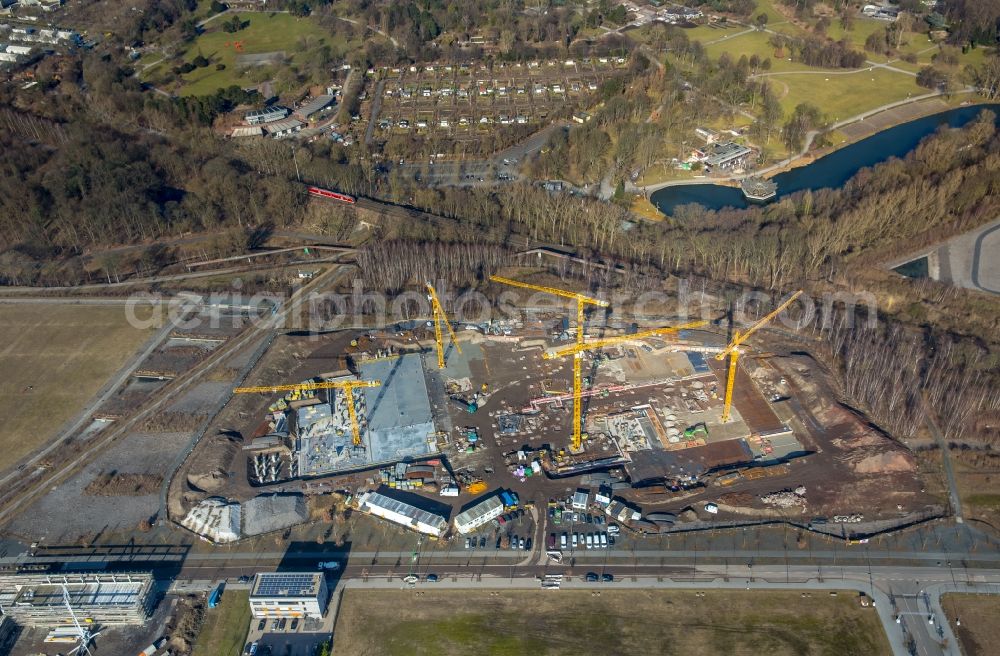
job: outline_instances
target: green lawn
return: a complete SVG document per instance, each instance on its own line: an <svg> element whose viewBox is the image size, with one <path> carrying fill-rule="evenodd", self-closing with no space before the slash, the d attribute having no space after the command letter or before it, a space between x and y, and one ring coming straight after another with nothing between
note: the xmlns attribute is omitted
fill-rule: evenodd
<svg viewBox="0 0 1000 656"><path fill-rule="evenodd" d="M837 655L842 656L879 656L893 653L874 609L860 607L856 593L842 592L835 598L819 591L806 598L801 593L774 591L706 591L702 597L690 590L617 590L609 583L596 597L588 590L550 592L541 590L496 591L428 589L418 598L408 591L372 590L348 590L344 596L334 634L334 656L495 656L605 654L767 654L771 656Z"/></svg>
<svg viewBox="0 0 1000 656"><path fill-rule="evenodd" d="M707 25L701 25L691 28L684 28L684 34L692 41L700 41L704 44L714 40L719 39L731 34L735 34L747 29L741 25L734 24L730 24L725 27L714 27Z"/></svg>
<svg viewBox="0 0 1000 656"><path fill-rule="evenodd" d="M200 54L212 61L210 65L183 76L185 84L179 92L183 95L204 95L234 84L250 86L255 81L248 75L254 68L237 68L236 63L237 56L267 53L281 51L287 56L294 59L299 54L327 45L333 46L335 50L346 48L344 36L332 34L310 18L299 18L288 14L241 13L226 15L208 24L206 32L197 38L184 55L184 61L191 61ZM234 34L224 32L220 26L234 15L238 15L248 26ZM218 64L225 65L224 71L215 70Z"/></svg>
<svg viewBox="0 0 1000 656"><path fill-rule="evenodd" d="M195 644L192 656L240 656L245 646L244 640L249 629L251 617L249 606L249 591L233 591L225 590L220 603L216 608L207 610L204 624Z"/></svg>
<svg viewBox="0 0 1000 656"><path fill-rule="evenodd" d="M756 20L756 17L762 13L766 14L768 18L768 26L773 27L777 24L787 25L793 29L797 29L789 23L787 23L787 19L775 9L772 0L757 0L757 6L751 15L751 20Z"/></svg>
<svg viewBox="0 0 1000 656"><path fill-rule="evenodd" d="M904 74L883 69L866 70L855 73L841 74L790 74L771 77L775 90L781 98L780 102L787 116L799 103L808 102L820 108L830 122L836 122L891 102L905 99L909 95L919 95L928 91L917 86L913 77ZM783 85L787 87L787 94L781 97L784 90Z"/></svg>
<svg viewBox="0 0 1000 656"><path fill-rule="evenodd" d="M858 50L863 50L864 44L869 35L876 31L883 31L888 23L884 21L856 17L854 21L852 30L846 32L842 27L839 18L833 18L826 32L827 36L835 40L839 40L844 37Z"/></svg>
<svg viewBox="0 0 1000 656"><path fill-rule="evenodd" d="M771 35L765 32L753 32L708 45L705 45L706 52L711 58L716 59L724 53L728 53L733 59L737 59L744 54L748 56L755 54L762 60L771 59L771 71L779 72L792 71L823 70L807 66L799 62L792 62L787 59L776 59L775 54L775 49L769 42ZM707 40L702 43L707 44Z"/></svg>

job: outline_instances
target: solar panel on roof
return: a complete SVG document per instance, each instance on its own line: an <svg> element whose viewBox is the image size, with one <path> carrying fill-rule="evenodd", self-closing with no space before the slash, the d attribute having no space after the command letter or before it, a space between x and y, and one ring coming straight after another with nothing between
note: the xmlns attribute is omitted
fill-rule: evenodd
<svg viewBox="0 0 1000 656"><path fill-rule="evenodd" d="M315 576L311 574L277 574L273 575L261 575L255 594L259 596L302 596L315 594Z"/></svg>

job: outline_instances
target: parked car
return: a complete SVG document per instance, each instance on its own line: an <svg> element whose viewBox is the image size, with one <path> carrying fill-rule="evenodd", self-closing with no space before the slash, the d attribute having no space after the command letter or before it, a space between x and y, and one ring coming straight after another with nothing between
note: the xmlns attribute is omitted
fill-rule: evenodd
<svg viewBox="0 0 1000 656"><path fill-rule="evenodd" d="M608 544L608 537L607 533L602 532L600 535L600 544L602 548L607 548Z"/></svg>
<svg viewBox="0 0 1000 656"><path fill-rule="evenodd" d="M620 527L615 524L609 524L607 531L609 535L618 535L620 532Z"/></svg>
<svg viewBox="0 0 1000 656"><path fill-rule="evenodd" d="M560 537L560 547L563 549L567 548L568 541L568 537L566 532L563 532Z"/></svg>
<svg viewBox="0 0 1000 656"><path fill-rule="evenodd" d="M588 533L586 537L586 545L588 549L593 548L594 543L593 540L593 534Z"/></svg>
<svg viewBox="0 0 1000 656"><path fill-rule="evenodd" d="M522 551L523 550L525 549L525 545L526 543L525 538L520 538L519 541L519 547Z"/></svg>
<svg viewBox="0 0 1000 656"><path fill-rule="evenodd" d="M426 577L426 581L429 582L438 582L439 579L437 574L428 574Z"/></svg>
<svg viewBox="0 0 1000 656"><path fill-rule="evenodd" d="M465 549L470 549L471 547L471 538L467 537L465 541Z"/></svg>
<svg viewBox="0 0 1000 656"><path fill-rule="evenodd" d="M574 532L572 535L572 547L575 548L578 546L578 542L579 534Z"/></svg>
<svg viewBox="0 0 1000 656"><path fill-rule="evenodd" d="M278 630L279 624L279 619L273 619L271 625L271 630L274 631Z"/></svg>
<svg viewBox="0 0 1000 656"><path fill-rule="evenodd" d="M487 539L485 535L480 538L479 548L485 548Z"/></svg>
<svg viewBox="0 0 1000 656"><path fill-rule="evenodd" d="M289 628L293 631L297 630L299 623L299 619L294 617Z"/></svg>
<svg viewBox="0 0 1000 656"><path fill-rule="evenodd" d="M285 629L287 625L287 620L286 618L282 618L279 623L279 627L278 625L279 630L285 630Z"/></svg>
<svg viewBox="0 0 1000 656"><path fill-rule="evenodd" d="M588 572L585 577L586 582L596 582L600 579L599 578L597 574L593 572Z"/></svg>
<svg viewBox="0 0 1000 656"><path fill-rule="evenodd" d="M245 575L238 577L238 583L243 584L249 583L251 578L250 576Z"/></svg>
<svg viewBox="0 0 1000 656"><path fill-rule="evenodd" d="M518 538L516 535L512 535L514 536L511 536L510 545L509 549L517 549L518 542Z"/></svg>
<svg viewBox="0 0 1000 656"><path fill-rule="evenodd" d="M602 582L612 582L614 581L614 577L613 575L609 573L604 573L601 578Z"/></svg>
<svg viewBox="0 0 1000 656"><path fill-rule="evenodd" d="M257 627L257 631L264 631L266 624L266 620L262 619L263 620L260 620Z"/></svg>
<svg viewBox="0 0 1000 656"><path fill-rule="evenodd" d="M532 546L532 540L530 537L526 539L524 547L524 550L531 550Z"/></svg>

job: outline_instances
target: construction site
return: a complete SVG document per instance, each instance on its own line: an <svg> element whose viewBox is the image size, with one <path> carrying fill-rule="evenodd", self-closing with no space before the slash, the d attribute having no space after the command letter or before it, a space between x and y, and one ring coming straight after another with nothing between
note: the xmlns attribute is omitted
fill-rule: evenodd
<svg viewBox="0 0 1000 656"><path fill-rule="evenodd" d="M660 326L610 326L603 312L607 302L572 292L494 276L494 285L553 295L569 302L567 309L481 324L451 322L429 285L432 319L336 336L300 354L290 379L276 380L266 371L251 371L247 385L234 390L243 426L200 441L172 484L170 510L176 522L217 543L288 528L316 517L315 501L335 491L356 509L435 537L455 535L448 523L483 499L487 490L510 491L499 509L479 509L502 540L504 512L537 505L568 511L576 507L566 490L584 489L587 499L579 510L600 509L639 536L722 519L775 517L834 524L890 522L913 513L933 513L934 498L923 494L911 453L842 407L808 358L759 350L753 346L767 338L769 350L781 346L781 337L764 333L769 322L796 299L794 295L728 340L721 329L705 321L667 320Z"/></svg>

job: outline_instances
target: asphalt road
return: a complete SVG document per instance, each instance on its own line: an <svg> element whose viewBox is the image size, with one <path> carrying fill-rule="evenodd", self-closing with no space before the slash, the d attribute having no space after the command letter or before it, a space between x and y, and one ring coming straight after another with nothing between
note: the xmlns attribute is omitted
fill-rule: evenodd
<svg viewBox="0 0 1000 656"><path fill-rule="evenodd" d="M411 589L417 592L428 587L471 590L494 589L538 589L543 576L562 576L558 589L577 590L673 589L698 590L794 590L809 594L833 594L843 591L855 591L872 599L894 655L961 656L955 637L943 611L940 596L948 592L1000 593L1000 569L980 570L959 580L950 572L937 569L902 567L844 567L833 573L810 566L777 567L773 566L722 567L717 565L701 565L679 572L671 568L633 572L598 565L562 566L457 568L411 563L408 559L392 569L350 567L340 574L329 612L336 613L343 589ZM207 591L220 580L217 575L177 581L171 588L175 592ZM614 582L586 582L587 572L614 574ZM425 581L428 573L435 573L440 579L433 583ZM418 583L407 583L404 579L411 574L418 577Z"/></svg>
<svg viewBox="0 0 1000 656"><path fill-rule="evenodd" d="M77 546L53 547L0 558L0 565L87 563L115 563L117 569L152 569L176 591L206 590L219 580L279 569L313 570L318 562L336 559L345 565L335 576L342 587L401 587L405 576L435 574L442 580L432 586L463 588L538 588L540 576L562 574L564 589L613 587L617 588L752 589L790 589L824 593L834 590L855 590L871 597L896 655L958 656L956 642L941 607L940 595L949 591L1000 592L1000 553L996 549L936 550L860 545L820 549L761 549L723 548L721 539L709 550L658 548L651 539L634 549L577 550L564 552L561 564L548 559L540 550L544 529L535 532L535 551L463 549L464 541L456 540L448 549L414 538L415 549L365 551L301 542L284 551L253 551L221 547L206 552L192 552L188 545L127 545L87 548ZM591 584L581 579L589 572L614 574L616 582ZM958 527L939 526L938 531L955 531ZM958 530L970 531L967 523ZM728 533L742 537L742 531Z"/></svg>
<svg viewBox="0 0 1000 656"><path fill-rule="evenodd" d="M469 187L476 186L494 186L498 182L513 181L521 178L519 167L527 157L541 150L555 131L567 128L568 122L559 122L548 126L519 143L495 154L492 158L437 162L407 162L394 168L429 185Z"/></svg>

